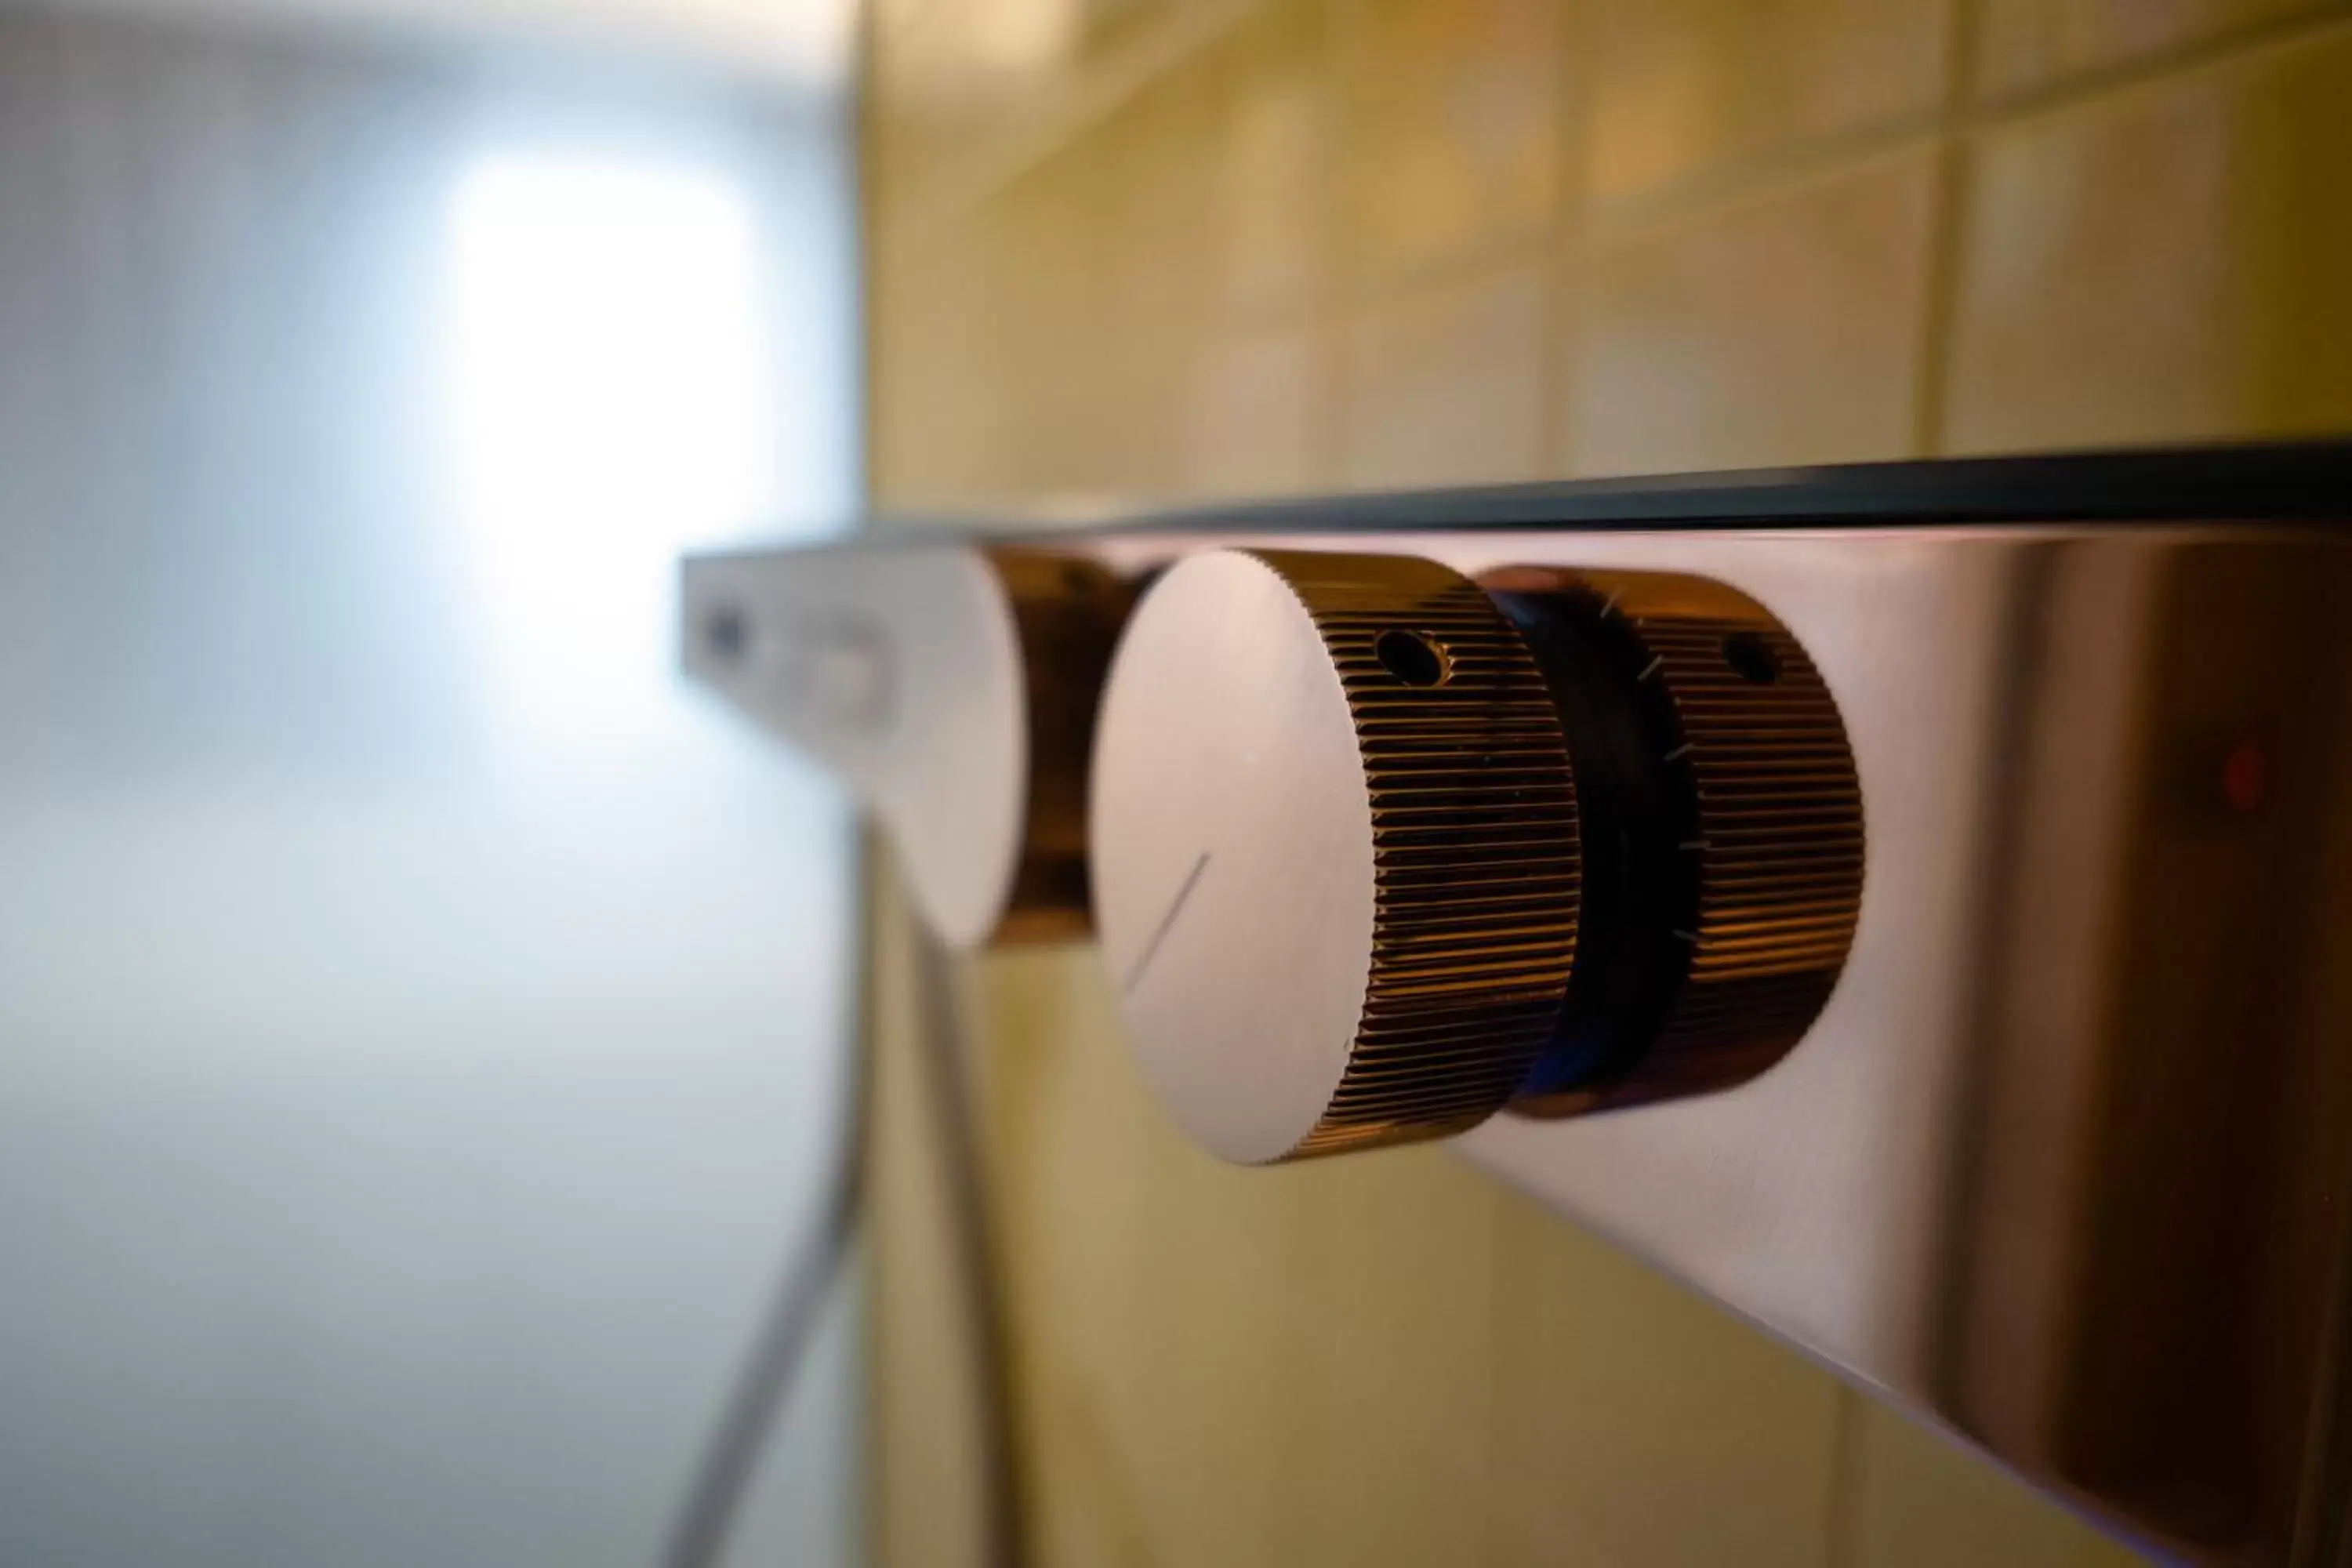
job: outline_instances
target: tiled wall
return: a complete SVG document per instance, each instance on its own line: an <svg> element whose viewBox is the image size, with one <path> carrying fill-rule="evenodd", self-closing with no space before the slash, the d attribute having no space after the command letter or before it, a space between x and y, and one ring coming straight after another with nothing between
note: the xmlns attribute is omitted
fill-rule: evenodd
<svg viewBox="0 0 2352 1568"><path fill-rule="evenodd" d="M954 98L936 85L949 67L893 76L894 47L953 58L959 5L903 4L880 22L874 106L875 484L884 501L965 502L1074 491L1190 495L1869 458L2346 429L2352 412L2352 17L2306 0L1981 0L1959 9L1895 0L1608 0L1572 8L1517 0L1180 7L1128 0L1061 66ZM1020 0L987 0L974 16L1020 10Z"/></svg>
<svg viewBox="0 0 2352 1568"><path fill-rule="evenodd" d="M877 16L867 85L872 485L885 507L1033 506L1066 495L1195 498L2352 429L2352 10L2300 0L1634 0L1208 4L892 0ZM1087 954L991 960L977 974L1033 1495L1049 1563L2062 1563L2121 1554L2052 1508L1437 1151L1407 1152L1274 1173L1226 1172L1176 1143L1129 1072ZM877 1343L885 1558L919 1560L903 1521L928 1479L914 1461L890 1468L907 1373L887 1241Z"/></svg>

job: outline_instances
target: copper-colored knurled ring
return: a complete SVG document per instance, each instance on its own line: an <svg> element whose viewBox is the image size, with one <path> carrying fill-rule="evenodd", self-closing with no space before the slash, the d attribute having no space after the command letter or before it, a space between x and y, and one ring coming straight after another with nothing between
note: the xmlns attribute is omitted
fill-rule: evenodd
<svg viewBox="0 0 2352 1568"><path fill-rule="evenodd" d="M1573 779L1558 710L1525 644L1476 584L1445 568L1419 559L1255 552L1287 583L1307 611L1338 671L1359 739L1370 800L1375 873L1374 942L1365 1001L1347 1070L1320 1120L1291 1153L1292 1158L1455 1132L1499 1110L1520 1086L1555 1024L1574 958L1581 866ZM1443 651L1444 678L1433 685L1411 685L1383 664L1377 645L1391 631L1417 636Z"/></svg>
<svg viewBox="0 0 2352 1568"><path fill-rule="evenodd" d="M1601 1103L1646 1098L1643 1084L1737 1083L1774 1064L1802 1037L1827 1001L1846 960L1859 915L1864 854L1861 791L1844 727L1828 687L1801 644L1769 613L1728 591L1707 601L1652 585L1670 580L1593 574L1588 579L1598 592L1609 594L1654 661L1643 679L1660 683L1671 700L1697 805L1697 836L1683 848L1698 862L1696 921L1676 936L1691 945L1689 970L1663 1028L1631 1083ZM1743 643L1749 668L1770 671L1766 681L1744 672L1729 653Z"/></svg>

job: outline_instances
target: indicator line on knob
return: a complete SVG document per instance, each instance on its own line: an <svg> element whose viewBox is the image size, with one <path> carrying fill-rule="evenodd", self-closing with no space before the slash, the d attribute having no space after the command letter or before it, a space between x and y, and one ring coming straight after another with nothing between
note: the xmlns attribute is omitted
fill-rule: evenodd
<svg viewBox="0 0 2352 1568"><path fill-rule="evenodd" d="M1131 994L1150 964L1195 889L1211 858L1211 852L1203 850L1195 861L1144 949L1131 968L1122 985L1122 994Z"/></svg>

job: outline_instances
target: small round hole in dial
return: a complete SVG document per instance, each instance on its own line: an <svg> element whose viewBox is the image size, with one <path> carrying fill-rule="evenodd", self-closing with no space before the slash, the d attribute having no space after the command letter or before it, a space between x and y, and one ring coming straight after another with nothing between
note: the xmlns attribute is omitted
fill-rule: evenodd
<svg viewBox="0 0 2352 1568"><path fill-rule="evenodd" d="M1442 644L1423 633L1400 629L1383 632L1376 641L1373 650L1382 668L1402 683L1415 687L1433 687L1443 683L1450 670L1450 660Z"/></svg>
<svg viewBox="0 0 2352 1568"><path fill-rule="evenodd" d="M1722 653L1727 667L1743 679L1756 685L1773 685L1782 674L1780 658L1763 637L1755 632L1742 631L1726 635L1722 644Z"/></svg>

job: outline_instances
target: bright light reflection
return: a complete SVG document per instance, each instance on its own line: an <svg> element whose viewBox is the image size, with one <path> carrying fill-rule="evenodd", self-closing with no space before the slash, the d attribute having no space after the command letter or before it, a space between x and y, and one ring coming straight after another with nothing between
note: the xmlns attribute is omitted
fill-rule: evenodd
<svg viewBox="0 0 2352 1568"><path fill-rule="evenodd" d="M463 553L474 576L495 747L511 758L613 758L638 751L664 720L677 552L746 527L778 493L771 458L781 402L769 366L774 345L758 237L741 184L717 171L592 157L507 157L478 163L456 189L450 237L450 399Z"/></svg>

